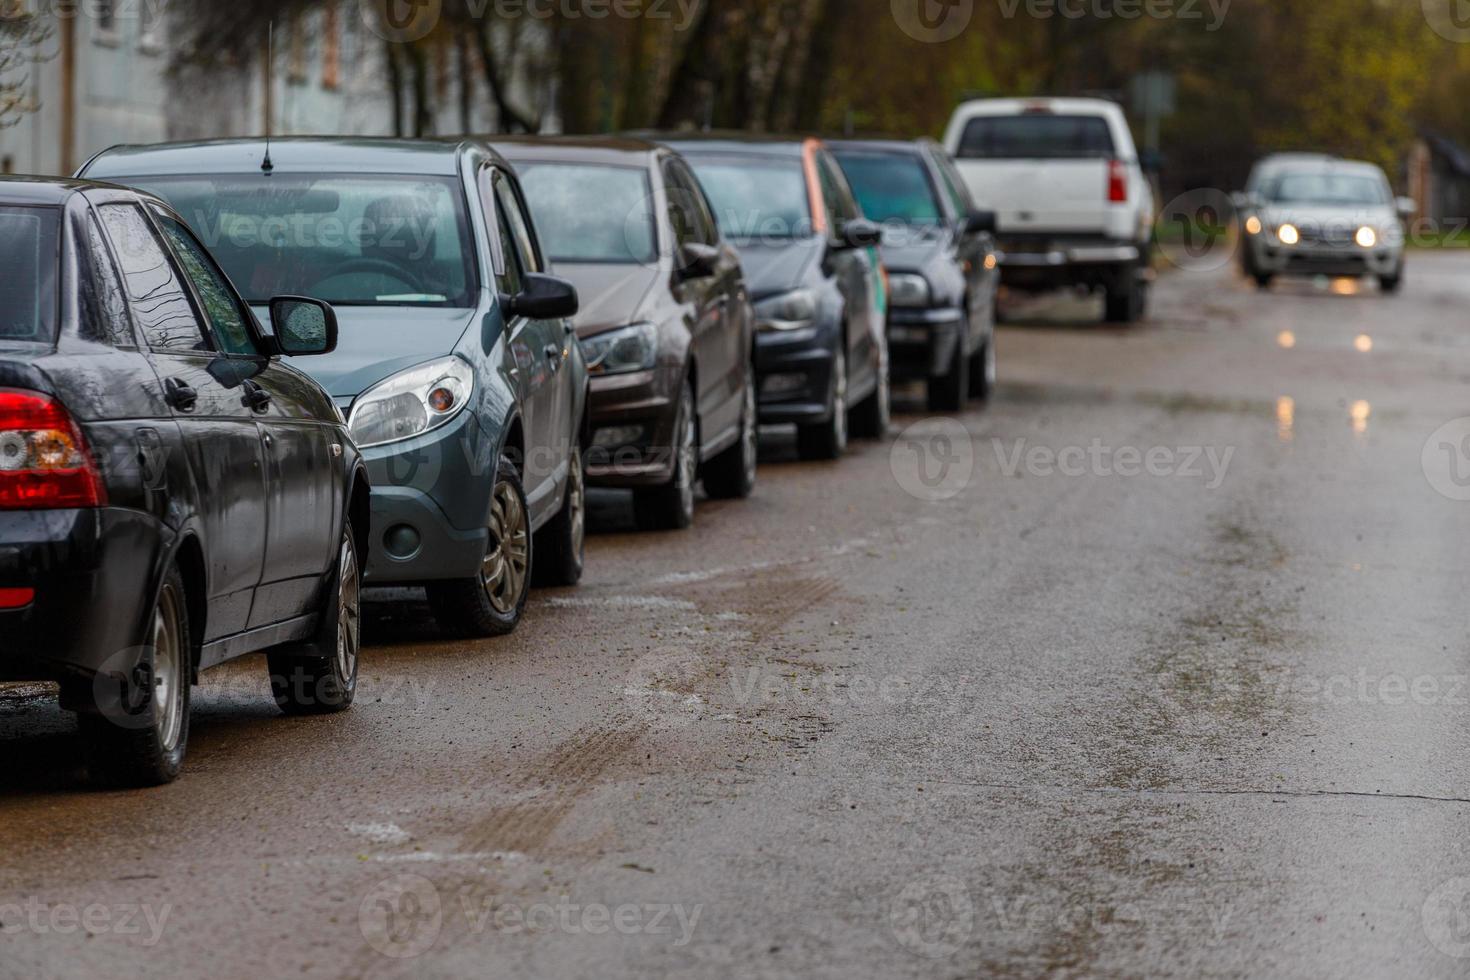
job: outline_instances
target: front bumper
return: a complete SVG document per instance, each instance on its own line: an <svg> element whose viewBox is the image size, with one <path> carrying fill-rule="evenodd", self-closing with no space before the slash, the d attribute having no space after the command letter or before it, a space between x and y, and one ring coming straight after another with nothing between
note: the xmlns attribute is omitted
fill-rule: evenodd
<svg viewBox="0 0 1470 980"><path fill-rule="evenodd" d="M1349 276L1395 276L1403 265L1402 249L1392 246L1365 248L1355 245L1334 245L1316 244L1287 246L1257 236L1250 244L1254 272L1266 274Z"/></svg>
<svg viewBox="0 0 1470 980"><path fill-rule="evenodd" d="M756 368L759 387L759 415L762 424L819 424L832 418L829 402L835 346L835 330L815 326L786 331L762 331L756 336Z"/></svg>
<svg viewBox="0 0 1470 980"><path fill-rule="evenodd" d="M499 446L485 434L474 413L468 410L447 425L422 437L362 450L371 486L371 546L363 582L374 586L401 585L472 577L479 573L487 548L489 505L496 475Z"/></svg>
<svg viewBox="0 0 1470 980"><path fill-rule="evenodd" d="M0 512L0 588L30 588L36 593L33 602L23 609L0 611L0 680L86 680L102 670L128 673L138 659L145 615L152 603L156 569L173 542L173 532L147 513L104 507L100 509Z"/></svg>
<svg viewBox="0 0 1470 980"><path fill-rule="evenodd" d="M917 309L890 307L888 318L888 339L891 378L899 381L920 380L943 376L954 362L956 345L962 342L965 325L964 311L952 308Z"/></svg>
<svg viewBox="0 0 1470 980"><path fill-rule="evenodd" d="M590 384L590 414L593 442L586 452L586 473L590 486L633 488L665 485L673 479L672 447L677 406L671 392L679 380L671 381L657 369L648 371L592 378Z"/></svg>

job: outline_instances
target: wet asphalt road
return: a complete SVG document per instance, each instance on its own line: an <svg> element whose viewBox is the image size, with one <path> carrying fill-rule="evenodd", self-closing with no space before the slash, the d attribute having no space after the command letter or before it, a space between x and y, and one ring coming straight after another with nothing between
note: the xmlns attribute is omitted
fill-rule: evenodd
<svg viewBox="0 0 1470 980"><path fill-rule="evenodd" d="M1238 975L1464 977L1470 974L1470 527L1468 429L1432 432L1470 413L1470 256L1416 256L1402 297L1336 284L1286 283L1261 296L1227 272L1172 274L1158 285L1152 322L1129 330L1096 326L1078 304L1051 300L1019 309L1000 339L1002 390L991 407L899 437L923 417L918 400L902 402L892 438L830 466L794 463L789 439L773 438L753 501L702 505L691 534L630 535L621 499L599 500L584 587L535 595L525 627L508 641L444 642L419 604L376 606L357 709L340 718L288 720L275 716L257 657L210 676L198 697L188 772L178 784L150 792L95 793L80 779L71 723L42 691L12 688L0 695L0 976L448 977Z"/></svg>

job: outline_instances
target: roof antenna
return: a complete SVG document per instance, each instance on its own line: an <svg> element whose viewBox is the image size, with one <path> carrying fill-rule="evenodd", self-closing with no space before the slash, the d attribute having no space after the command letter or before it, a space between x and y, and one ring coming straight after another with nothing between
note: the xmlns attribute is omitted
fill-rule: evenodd
<svg viewBox="0 0 1470 980"><path fill-rule="evenodd" d="M274 20L268 22L268 36L267 59L265 74L266 93L265 102L265 152L261 167L262 172L268 176L273 172L274 168L270 150L272 130L272 117L273 75L274 62L273 53L273 36Z"/></svg>

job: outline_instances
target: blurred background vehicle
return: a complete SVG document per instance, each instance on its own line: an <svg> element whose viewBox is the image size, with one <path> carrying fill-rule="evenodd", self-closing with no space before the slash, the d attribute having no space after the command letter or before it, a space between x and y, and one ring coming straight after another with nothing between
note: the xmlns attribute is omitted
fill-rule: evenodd
<svg viewBox="0 0 1470 980"><path fill-rule="evenodd" d="M112 186L0 179L0 425L0 680L55 680L65 708L76 712L93 779L123 785L153 785L176 778L187 751L192 686L200 671L269 647L273 694L286 713L340 712L351 705L357 684L361 568L369 549L368 474L328 393L279 357L329 354L337 337L333 310L317 300L279 296L268 303L275 333L266 336L229 281L176 214L155 199Z"/></svg>
<svg viewBox="0 0 1470 980"><path fill-rule="evenodd" d="M1275 275L1318 275L1375 277L1385 293L1397 292L1405 271L1405 222L1414 216L1415 204L1411 198L1395 198L1386 175L1376 165L1327 157L1295 156L1275 159L1262 167L1255 190L1249 188L1242 194L1244 206L1243 266L1261 288L1268 288Z"/></svg>
<svg viewBox="0 0 1470 980"><path fill-rule="evenodd" d="M713 498L746 498L757 480L758 428L752 310L737 252L722 237L702 190L685 162L667 148L631 138L547 138L499 139L495 145L518 169L534 221L553 268L576 286L582 303L576 322L591 377L588 477L592 485L633 489L635 519L643 528L687 528L693 524L696 478Z"/></svg>
<svg viewBox="0 0 1470 980"><path fill-rule="evenodd" d="M495 635L512 631L521 619L533 572L548 583L573 584L581 577L585 518L583 458L587 373L570 318L578 308L574 286L548 274L514 171L500 156L477 142L298 139L225 141L109 150L87 165L85 173L148 190L171 202L204 239L253 305L282 290L328 298L339 308L342 326L338 351L314 363L313 373L344 412L372 477L372 548L365 573L368 585L423 585L442 626L466 634Z"/></svg>
<svg viewBox="0 0 1470 980"><path fill-rule="evenodd" d="M1122 107L1105 99L981 99L964 103L953 114L944 141L977 204L995 208L1002 280L1007 287L1030 292L1080 285L1103 294L1107 321L1129 323L1145 316L1154 215L1153 192L1143 170Z"/></svg>
<svg viewBox="0 0 1470 980"><path fill-rule="evenodd" d="M933 141L849 140L831 142L832 151L847 176L865 216L883 225L884 239L880 252L889 277L888 333L890 368L893 379L926 381L930 410L962 411L970 398L987 399L995 383L994 313L999 275L993 249L994 213L976 209L963 182L943 148Z"/></svg>
<svg viewBox="0 0 1470 980"><path fill-rule="evenodd" d="M703 137L678 136L666 142L686 157L714 209L717 225L739 249L757 319L756 358L762 424L796 424L799 454L805 459L836 459L846 451L850 425L859 436L878 437L886 431L890 414L885 290L877 248L881 243L881 228L864 217L839 165L821 140L784 138L755 139L708 133Z"/></svg>
<svg viewBox="0 0 1470 980"><path fill-rule="evenodd" d="M1331 154L1299 152L1270 154L1257 161L1252 167L1243 189L1232 194L1231 201L1236 213L1238 238L1242 244L1238 251L1242 272L1254 278L1256 271L1251 259L1253 250L1243 246L1246 236L1259 234L1264 226L1261 219L1259 204L1259 195L1264 184L1273 176L1274 172L1293 163L1326 161L1332 159Z"/></svg>

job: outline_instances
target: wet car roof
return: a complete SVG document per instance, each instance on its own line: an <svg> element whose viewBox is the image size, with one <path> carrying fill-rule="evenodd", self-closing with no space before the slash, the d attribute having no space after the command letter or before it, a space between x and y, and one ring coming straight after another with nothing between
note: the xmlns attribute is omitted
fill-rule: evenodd
<svg viewBox="0 0 1470 980"><path fill-rule="evenodd" d="M86 168L88 177L105 178L114 174L155 175L207 173L260 173L268 148L273 173L318 173L324 170L348 167L357 172L452 176L458 173L459 156L472 142L458 141L294 137L267 141L262 138L185 142L144 146L118 146L103 152Z"/></svg>
<svg viewBox="0 0 1470 980"><path fill-rule="evenodd" d="M638 166L646 166L654 154L660 149L660 145L652 141L627 137L532 136L528 137L488 137L487 142L509 160L593 163Z"/></svg>

